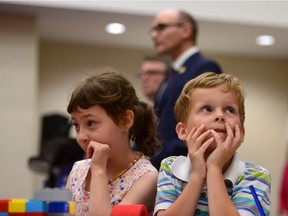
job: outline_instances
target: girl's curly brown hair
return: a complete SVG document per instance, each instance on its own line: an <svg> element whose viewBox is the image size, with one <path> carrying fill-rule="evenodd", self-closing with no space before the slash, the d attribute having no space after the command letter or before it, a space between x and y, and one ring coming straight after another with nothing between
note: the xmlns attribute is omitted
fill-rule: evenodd
<svg viewBox="0 0 288 216"><path fill-rule="evenodd" d="M95 74L78 83L72 94L66 111L70 114L78 106L84 109L97 105L101 106L116 124L120 123L125 111L130 110L133 112L135 117L133 126L129 129L129 139L134 142L138 149L147 156L153 156L155 153L155 149L159 143L156 137L156 130L158 122L153 110L149 105L144 102L139 101L134 88L128 80L111 68L102 68Z"/></svg>

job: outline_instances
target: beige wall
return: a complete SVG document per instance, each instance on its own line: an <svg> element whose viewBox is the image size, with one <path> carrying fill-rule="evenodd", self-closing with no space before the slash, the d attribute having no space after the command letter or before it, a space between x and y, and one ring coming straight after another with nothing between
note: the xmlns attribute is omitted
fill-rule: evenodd
<svg viewBox="0 0 288 216"><path fill-rule="evenodd" d="M0 82L0 141L1 148L0 153L0 198L27 197L32 197L32 193L34 188L34 178L27 166L27 158L36 153L38 138L38 101L37 80L38 70L37 66L38 48L38 41L36 31L36 20L32 17L14 17L0 14L0 73L1 77Z"/></svg>
<svg viewBox="0 0 288 216"><path fill-rule="evenodd" d="M31 197L34 189L39 186L39 182L34 180L38 178L27 167L27 159L38 150L34 141L39 137L39 129L38 125L41 115L53 112L66 113L66 107L71 86L86 74L92 72L98 67L107 66L112 66L121 71L135 86L140 95L139 83L136 77L143 56L152 50L143 50L119 48L103 46L74 44L46 41L41 41L39 48L39 91L37 91L36 81L37 77L36 69L37 47L33 19L5 20L5 22L12 25L4 25L7 36L0 43L1 48L0 53L1 95L1 136L0 167L1 171L0 186L0 198L19 197ZM272 207L271 216L275 215L278 203L278 193L282 168L286 153L285 138L287 131L286 119L287 113L288 74L288 63L287 59L280 60L272 59L264 59L253 57L230 56L206 54L219 61L225 72L237 75L240 79L247 92L246 107L246 137L245 142L240 148L240 153L243 160L252 162L264 166L272 173ZM19 24L22 28L13 28L14 24ZM11 184L12 179L21 185ZM3 18L0 17L1 30ZM7 57L7 53L11 55Z"/></svg>

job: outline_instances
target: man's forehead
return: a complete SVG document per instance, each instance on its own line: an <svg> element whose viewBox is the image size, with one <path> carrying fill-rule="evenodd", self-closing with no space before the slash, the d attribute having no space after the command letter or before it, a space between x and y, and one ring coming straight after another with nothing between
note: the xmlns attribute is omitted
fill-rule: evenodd
<svg viewBox="0 0 288 216"><path fill-rule="evenodd" d="M155 16L154 22L170 21L177 21L179 17L179 15L177 11L173 10L165 10L167 11L163 11L159 13Z"/></svg>

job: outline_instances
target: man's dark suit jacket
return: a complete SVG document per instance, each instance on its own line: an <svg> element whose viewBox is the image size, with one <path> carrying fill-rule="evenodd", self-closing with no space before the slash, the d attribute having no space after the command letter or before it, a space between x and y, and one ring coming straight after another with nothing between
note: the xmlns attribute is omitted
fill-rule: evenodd
<svg viewBox="0 0 288 216"><path fill-rule="evenodd" d="M188 81L205 72L213 72L220 73L222 72L220 67L215 61L208 59L203 56L198 52L190 57L186 61L178 70L169 80L166 88L164 92L160 101L156 101L154 105L154 109L159 119L159 123L157 131L157 135L160 141L162 141L162 148L160 149L158 154L154 156L150 159L153 165L159 170L161 161L165 158L169 156L176 155L176 156L181 155L187 156L187 149L183 141L179 140L177 134L175 130L176 124L176 120L174 114L174 106L184 86Z"/></svg>

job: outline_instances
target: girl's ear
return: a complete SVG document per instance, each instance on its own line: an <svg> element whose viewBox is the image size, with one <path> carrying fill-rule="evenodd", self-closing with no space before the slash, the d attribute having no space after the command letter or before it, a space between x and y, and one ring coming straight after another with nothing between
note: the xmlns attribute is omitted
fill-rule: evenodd
<svg viewBox="0 0 288 216"><path fill-rule="evenodd" d="M123 125L123 127L129 129L133 126L134 120L134 112L130 110L126 110L123 116L123 121L122 119Z"/></svg>
<svg viewBox="0 0 288 216"><path fill-rule="evenodd" d="M187 131L185 127L185 124L183 122L179 122L178 124L177 122L176 128L176 132L178 136L179 139L185 141L187 137Z"/></svg>

